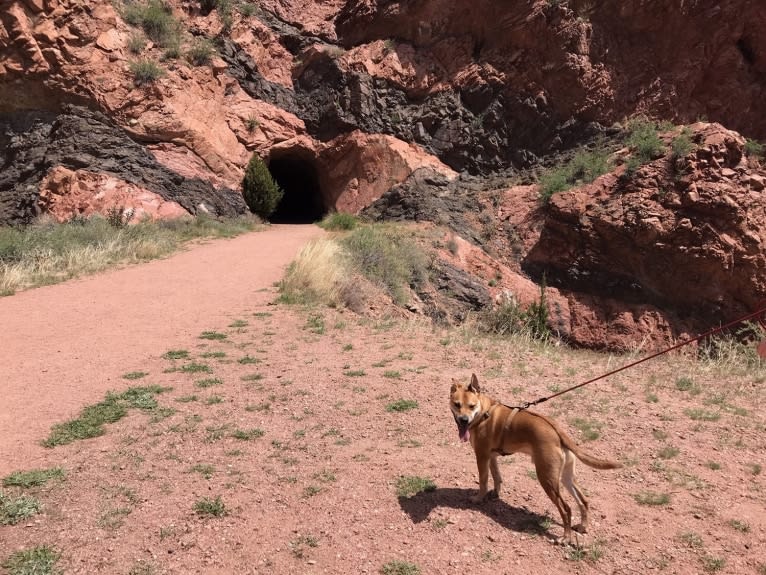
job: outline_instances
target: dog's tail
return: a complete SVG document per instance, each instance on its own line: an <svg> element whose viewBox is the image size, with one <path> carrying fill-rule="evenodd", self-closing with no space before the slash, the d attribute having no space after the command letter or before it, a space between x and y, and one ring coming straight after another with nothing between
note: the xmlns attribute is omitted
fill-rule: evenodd
<svg viewBox="0 0 766 575"><path fill-rule="evenodd" d="M590 455L582 450L567 433L562 430L555 422L547 417L537 413L529 411L529 413L541 418L551 425L558 434L564 447L573 453L577 458L590 467L601 470L615 469L623 467L621 463L609 460L599 459Z"/></svg>
<svg viewBox="0 0 766 575"><path fill-rule="evenodd" d="M579 460L590 467L601 470L615 469L623 467L621 463L609 460L601 459L592 456L580 449L572 440L568 441L564 441L565 447L574 453Z"/></svg>

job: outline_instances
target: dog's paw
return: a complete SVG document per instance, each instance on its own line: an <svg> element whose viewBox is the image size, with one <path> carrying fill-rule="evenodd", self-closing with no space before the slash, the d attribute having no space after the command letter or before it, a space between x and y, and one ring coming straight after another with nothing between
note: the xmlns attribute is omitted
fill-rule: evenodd
<svg viewBox="0 0 766 575"><path fill-rule="evenodd" d="M500 496L497 490L491 490L493 491L489 491L486 497L486 499L491 500L499 499L501 497Z"/></svg>
<svg viewBox="0 0 766 575"><path fill-rule="evenodd" d="M469 500L471 503L478 504L482 503L484 501L485 497L486 496L478 494L469 497Z"/></svg>
<svg viewBox="0 0 766 575"><path fill-rule="evenodd" d="M576 532L582 534L586 534L587 532L587 528L584 524L578 524L572 527L572 529Z"/></svg>

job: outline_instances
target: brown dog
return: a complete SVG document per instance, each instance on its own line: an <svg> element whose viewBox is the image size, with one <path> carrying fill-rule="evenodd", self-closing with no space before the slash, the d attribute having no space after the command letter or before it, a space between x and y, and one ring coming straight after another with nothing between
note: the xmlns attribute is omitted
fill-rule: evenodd
<svg viewBox="0 0 766 575"><path fill-rule="evenodd" d="M572 542L571 509L562 496L561 484L567 489L578 505L582 522L573 529L584 534L588 527L588 502L575 480L574 467L576 458L591 467L598 469L613 469L621 467L619 463L595 458L582 451L553 421L542 415L528 410L512 409L481 393L477 377L474 373L468 386L453 381L450 393L450 407L458 427L459 436L462 441L470 441L476 455L479 474L479 494L471 499L474 503L482 501L488 495L488 476L491 471L494 484L494 496L500 496L502 481L497 461L498 456L521 452L531 456L536 469L537 477L546 493L557 507L562 518L565 542Z"/></svg>

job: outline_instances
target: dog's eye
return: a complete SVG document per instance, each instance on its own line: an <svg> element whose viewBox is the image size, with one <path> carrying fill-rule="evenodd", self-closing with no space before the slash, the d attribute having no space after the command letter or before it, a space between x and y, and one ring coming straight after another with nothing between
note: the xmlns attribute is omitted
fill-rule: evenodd
<svg viewBox="0 0 766 575"><path fill-rule="evenodd" d="M468 408L470 409L474 409L475 408L475 404L468 404Z"/></svg>
<svg viewBox="0 0 766 575"><path fill-rule="evenodd" d="M454 402L454 406L457 408L460 408L461 407L461 403L459 402Z"/></svg>

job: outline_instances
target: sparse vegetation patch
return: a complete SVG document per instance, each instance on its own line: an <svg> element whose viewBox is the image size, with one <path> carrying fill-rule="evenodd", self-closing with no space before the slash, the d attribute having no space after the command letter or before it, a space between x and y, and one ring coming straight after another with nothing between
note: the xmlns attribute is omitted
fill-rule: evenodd
<svg viewBox="0 0 766 575"><path fill-rule="evenodd" d="M104 425L108 423L114 423L126 415L129 408L136 408L151 411L159 407L154 396L170 389L155 385L129 388L120 394L108 393L105 399L100 403L85 407L78 417L72 420L54 425L48 438L43 441L42 445L49 448L70 443L79 439L85 439L103 435L105 431Z"/></svg>

